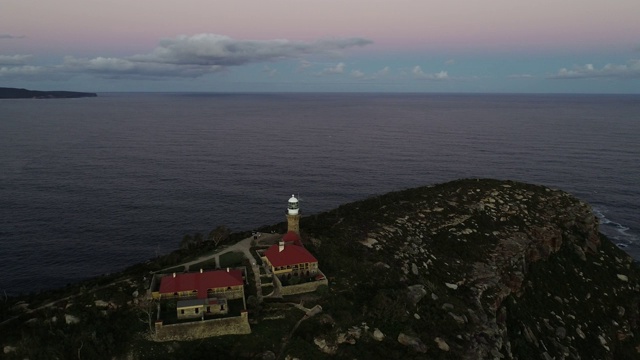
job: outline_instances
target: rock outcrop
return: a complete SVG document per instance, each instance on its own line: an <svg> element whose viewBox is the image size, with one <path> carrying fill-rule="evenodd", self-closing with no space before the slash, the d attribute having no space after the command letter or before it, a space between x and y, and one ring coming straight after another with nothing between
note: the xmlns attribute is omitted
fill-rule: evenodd
<svg viewBox="0 0 640 360"><path fill-rule="evenodd" d="M371 301L362 301L364 320L405 344L414 351L426 351L426 344L438 344L428 347L427 353L446 352L451 356L465 359L546 357L560 359L640 357L638 333L638 306L639 300L638 270L630 258L598 233L598 222L589 205L564 192L539 186L506 181L484 180L461 180L445 184L393 193L341 207L328 215L338 219L333 226L315 233L322 245L315 250L348 253L360 259L354 268L342 261L335 269L324 267L327 273L337 272L336 277L349 277L348 283L360 283L353 296L362 297L365 292ZM330 245L329 233L343 235L333 239L335 247ZM374 265L380 263L389 264L389 271ZM405 329L394 335L389 327Z"/></svg>

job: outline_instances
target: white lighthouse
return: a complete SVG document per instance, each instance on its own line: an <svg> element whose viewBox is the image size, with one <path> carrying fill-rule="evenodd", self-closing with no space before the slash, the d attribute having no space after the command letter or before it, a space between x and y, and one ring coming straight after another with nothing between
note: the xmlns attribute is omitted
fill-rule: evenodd
<svg viewBox="0 0 640 360"><path fill-rule="evenodd" d="M288 226L288 232L292 231L299 234L299 221L300 217L299 208L299 201L293 194L288 201L287 214L286 214Z"/></svg>

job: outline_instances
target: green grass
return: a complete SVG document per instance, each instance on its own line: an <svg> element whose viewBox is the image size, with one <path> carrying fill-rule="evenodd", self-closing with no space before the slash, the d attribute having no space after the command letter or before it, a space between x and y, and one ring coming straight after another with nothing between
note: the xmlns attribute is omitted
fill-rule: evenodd
<svg viewBox="0 0 640 360"><path fill-rule="evenodd" d="M212 259L205 260L201 262L190 265L190 271L196 271L200 269L207 270L217 269L216 268L216 263L215 258L210 258Z"/></svg>
<svg viewBox="0 0 640 360"><path fill-rule="evenodd" d="M221 268L231 267L236 266L240 266L245 258L244 253L240 252L228 252L221 255L220 255L219 259Z"/></svg>

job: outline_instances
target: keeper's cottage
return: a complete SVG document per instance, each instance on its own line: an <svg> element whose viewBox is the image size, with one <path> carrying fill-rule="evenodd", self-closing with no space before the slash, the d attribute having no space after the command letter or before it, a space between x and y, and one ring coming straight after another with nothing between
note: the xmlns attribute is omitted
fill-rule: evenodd
<svg viewBox="0 0 640 360"><path fill-rule="evenodd" d="M288 226L288 231L277 244L275 244L268 248L264 254L265 266L269 267L271 273L277 276L281 279L288 279L294 276L305 278L314 277L319 274L318 261L303 245L300 238L299 223L300 217L299 204L298 200L293 194L288 202L286 217Z"/></svg>

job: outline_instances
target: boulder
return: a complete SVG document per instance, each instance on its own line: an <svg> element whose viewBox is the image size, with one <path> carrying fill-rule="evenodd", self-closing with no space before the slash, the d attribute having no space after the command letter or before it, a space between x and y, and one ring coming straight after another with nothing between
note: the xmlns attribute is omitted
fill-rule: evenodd
<svg viewBox="0 0 640 360"><path fill-rule="evenodd" d="M398 336L398 342L403 345L412 348L414 351L422 353L426 353L428 349L426 345L417 337L412 336L402 333L401 332Z"/></svg>
<svg viewBox="0 0 640 360"><path fill-rule="evenodd" d="M375 328L372 335L373 339L377 341L381 341L384 340L385 336L378 328Z"/></svg>
<svg viewBox="0 0 640 360"><path fill-rule="evenodd" d="M450 349L449 345L447 344L445 340L439 337L437 337L433 340L435 341L439 349L443 351L448 352Z"/></svg>
<svg viewBox="0 0 640 360"><path fill-rule="evenodd" d="M70 325L72 324L76 324L80 322L80 319L77 317L69 314L65 314L65 320L66 324Z"/></svg>
<svg viewBox="0 0 640 360"><path fill-rule="evenodd" d="M415 306L427 293L425 289L425 286L421 284L417 284L415 285L410 286L406 289L408 290L407 296L409 301Z"/></svg>

